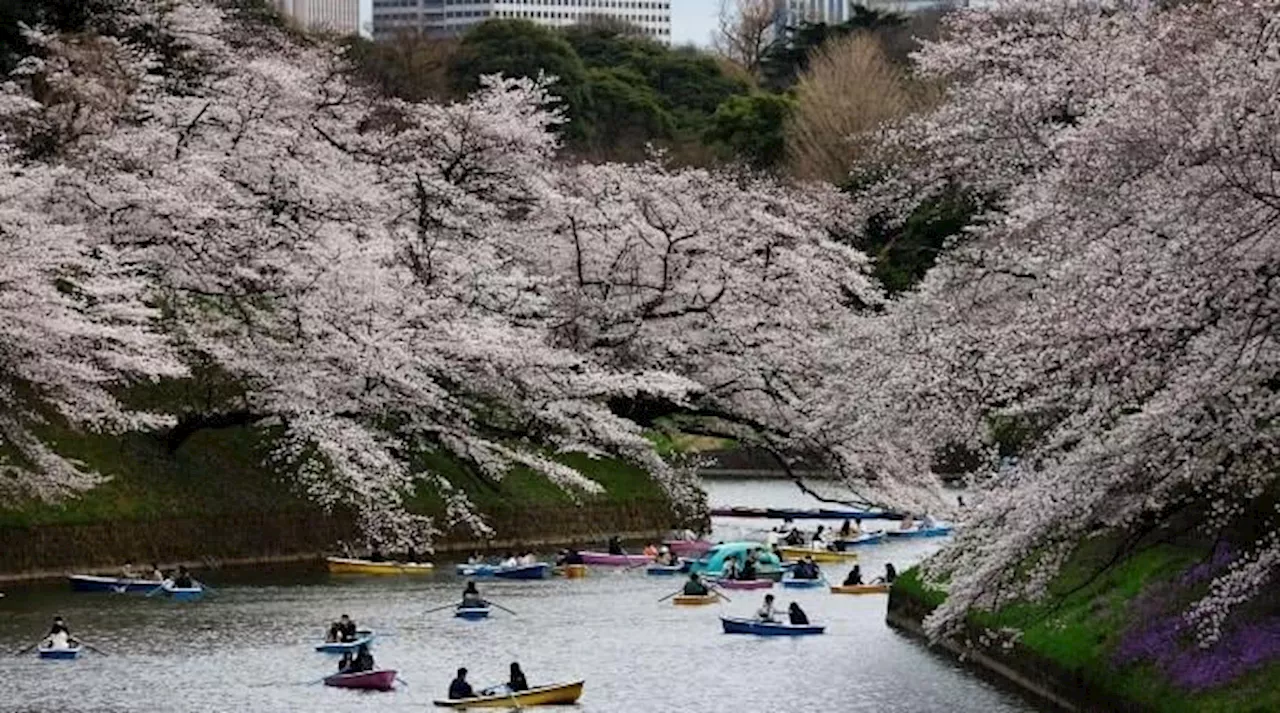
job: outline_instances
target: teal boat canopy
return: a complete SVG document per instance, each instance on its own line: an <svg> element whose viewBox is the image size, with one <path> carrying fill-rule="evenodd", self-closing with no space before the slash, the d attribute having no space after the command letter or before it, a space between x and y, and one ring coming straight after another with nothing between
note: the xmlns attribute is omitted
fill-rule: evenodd
<svg viewBox="0 0 1280 713"><path fill-rule="evenodd" d="M780 575L783 570L780 560L765 543L743 541L718 544L712 547L697 560L691 564L690 571L696 573L709 576L719 576L723 569L725 560L732 556L736 558L739 566L746 561L748 553L755 552L757 557L757 572L764 577Z"/></svg>

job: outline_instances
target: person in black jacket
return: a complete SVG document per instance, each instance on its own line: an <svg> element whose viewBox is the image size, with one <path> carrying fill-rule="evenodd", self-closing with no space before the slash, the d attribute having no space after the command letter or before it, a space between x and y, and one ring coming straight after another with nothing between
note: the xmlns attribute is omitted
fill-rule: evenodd
<svg viewBox="0 0 1280 713"><path fill-rule="evenodd" d="M863 583L860 566L855 564L844 580L843 585L846 586L853 586L862 585Z"/></svg>
<svg viewBox="0 0 1280 713"><path fill-rule="evenodd" d="M510 679L508 683L509 689L513 692L527 691L529 687L526 678L517 662L512 662L510 666Z"/></svg>
<svg viewBox="0 0 1280 713"><path fill-rule="evenodd" d="M371 671L375 669L375 663L367 645L361 644L346 673L357 673Z"/></svg>
<svg viewBox="0 0 1280 713"><path fill-rule="evenodd" d="M809 625L808 617L796 602L792 602L789 606L788 612L789 616L790 625L801 625L805 626Z"/></svg>
<svg viewBox="0 0 1280 713"><path fill-rule="evenodd" d="M466 680L467 672L467 668L459 668L455 679L450 683L448 697L453 700L471 698L475 696L474 692L470 684Z"/></svg>
<svg viewBox="0 0 1280 713"><path fill-rule="evenodd" d="M342 614L337 624L338 630L338 640L342 642L352 642L357 640L358 636L357 624L346 614Z"/></svg>

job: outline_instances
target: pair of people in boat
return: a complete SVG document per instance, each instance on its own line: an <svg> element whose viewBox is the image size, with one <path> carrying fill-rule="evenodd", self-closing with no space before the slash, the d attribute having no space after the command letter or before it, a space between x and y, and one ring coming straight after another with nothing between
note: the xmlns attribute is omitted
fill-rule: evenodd
<svg viewBox="0 0 1280 713"><path fill-rule="evenodd" d="M771 594L766 594L761 608L756 612L756 617L760 622L777 623L777 615L774 603L776 598ZM796 602L791 602L788 608L788 620L791 625L809 625L809 620L807 615Z"/></svg>
<svg viewBox="0 0 1280 713"><path fill-rule="evenodd" d="M725 559L722 569L721 578L725 579L745 581L751 581L756 579L758 574L758 556L755 550L751 550L747 554L743 564L739 566L736 556L731 555Z"/></svg>
<svg viewBox="0 0 1280 713"><path fill-rule="evenodd" d="M490 696L523 692L529 689L526 678L518 663L514 662L510 665L510 672L508 682L484 689L477 694L466 680L468 672L466 668L458 668L455 680L451 682L448 695L450 699L456 700L484 696Z"/></svg>
<svg viewBox="0 0 1280 713"><path fill-rule="evenodd" d="M501 561L500 566L504 568L512 568L537 564L537 558L531 551L528 551L518 556L514 553L509 552Z"/></svg>
<svg viewBox="0 0 1280 713"><path fill-rule="evenodd" d="M843 582L843 586L859 586L864 584L860 567L860 565L854 565ZM876 577L870 584L892 584L897 576L896 569L892 563L886 563L884 576Z"/></svg>
<svg viewBox="0 0 1280 713"><path fill-rule="evenodd" d="M330 643L341 642L345 643L357 641L358 635L358 629L356 623L346 614L342 614L338 621L332 622L326 636L326 642Z"/></svg>
<svg viewBox="0 0 1280 713"><path fill-rule="evenodd" d="M375 670L375 663L367 645L361 644L358 648L354 656L349 651L344 653L339 663L338 667L339 673L348 674L361 673Z"/></svg>
<svg viewBox="0 0 1280 713"><path fill-rule="evenodd" d="M167 579L166 575L157 563L152 563L151 570L149 575L144 571L135 568L132 562L126 562L121 569L121 578L129 580L139 580L147 578L153 581L161 582Z"/></svg>
<svg viewBox="0 0 1280 713"><path fill-rule="evenodd" d="M680 558L665 545L660 548L649 545L645 550L645 555L649 557L655 564L663 566L676 566L680 564Z"/></svg>
<svg viewBox="0 0 1280 713"><path fill-rule="evenodd" d="M821 578L821 570L811 556L807 556L802 560L797 562L792 569L791 574L794 579L811 580L815 580Z"/></svg>
<svg viewBox="0 0 1280 713"><path fill-rule="evenodd" d="M900 531L907 531L915 529L930 529L937 526L937 521L927 513L922 516L920 520L916 521L911 514L907 514L900 523L899 528Z"/></svg>

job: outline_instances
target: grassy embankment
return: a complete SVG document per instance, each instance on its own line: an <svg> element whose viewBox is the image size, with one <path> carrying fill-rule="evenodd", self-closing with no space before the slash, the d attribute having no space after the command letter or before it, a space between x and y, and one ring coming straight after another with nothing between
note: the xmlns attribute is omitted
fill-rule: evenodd
<svg viewBox="0 0 1280 713"><path fill-rule="evenodd" d="M1051 663L1087 689L1113 701L1129 701L1142 710L1163 713L1258 713L1280 711L1280 664L1275 660L1246 672L1223 685L1206 688L1181 686L1153 661L1123 662L1116 653L1142 627L1159 618L1171 616L1204 592L1206 581L1187 587L1179 582L1189 569L1210 559L1211 546L1185 542L1156 544L1137 550L1109 568L1104 566L1114 555L1115 542L1097 540L1084 543L1053 586L1049 603L1019 603L995 612L976 613L969 617L970 629L997 631L1007 626L1021 630L1020 646L1006 659L1016 657L1019 650L1027 651ZM944 593L923 586L915 569L905 573L895 585L895 591L928 611L942 603ZM1191 652L1195 644L1185 635L1176 638L1176 644ZM1162 601L1158 615L1151 606L1152 598ZM1206 652L1203 665L1213 665L1213 654Z"/></svg>

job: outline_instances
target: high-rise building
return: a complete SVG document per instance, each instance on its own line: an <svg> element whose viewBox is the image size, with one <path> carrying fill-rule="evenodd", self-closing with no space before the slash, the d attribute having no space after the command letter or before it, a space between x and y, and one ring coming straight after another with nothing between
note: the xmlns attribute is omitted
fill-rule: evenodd
<svg viewBox="0 0 1280 713"><path fill-rule="evenodd" d="M875 11L905 14L960 8L978 4L986 0L777 0L773 31L778 35L782 34L786 27L807 23L840 24L852 18L854 5L859 5Z"/></svg>
<svg viewBox="0 0 1280 713"><path fill-rule="evenodd" d="M361 31L360 0L274 0L275 4L282 12L291 17L300 25L308 29L328 31L343 34L356 34Z"/></svg>
<svg viewBox="0 0 1280 713"><path fill-rule="evenodd" d="M564 27L597 18L606 18L623 21L635 26L644 35L660 42L669 43L671 35L671 0L373 0L373 33L375 39L389 39L402 32L419 32L439 36L458 35L471 26L492 18L528 20L537 24L555 27Z"/></svg>

